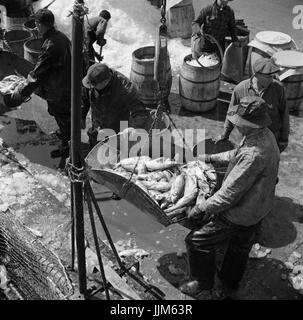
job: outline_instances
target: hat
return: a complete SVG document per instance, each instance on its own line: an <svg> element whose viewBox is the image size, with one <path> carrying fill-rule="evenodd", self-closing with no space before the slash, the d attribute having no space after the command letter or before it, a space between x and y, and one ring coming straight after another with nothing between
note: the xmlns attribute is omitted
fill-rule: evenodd
<svg viewBox="0 0 303 320"><path fill-rule="evenodd" d="M50 10L46 9L40 9L31 17L33 18L42 24L48 26L53 26L55 21L54 15Z"/></svg>
<svg viewBox="0 0 303 320"><path fill-rule="evenodd" d="M268 75L271 75L277 73L280 69L273 61L271 58L259 58L258 61L257 59L253 65L253 71L256 73Z"/></svg>
<svg viewBox="0 0 303 320"><path fill-rule="evenodd" d="M105 64L101 63L96 63L89 67L89 68L86 75L83 79L82 81L83 85L87 88L90 88L95 85L111 78L111 75L109 67Z"/></svg>
<svg viewBox="0 0 303 320"><path fill-rule="evenodd" d="M111 19L111 15L109 11L105 10L102 10L99 14L99 16L103 18L108 21L109 20Z"/></svg>
<svg viewBox="0 0 303 320"><path fill-rule="evenodd" d="M232 107L230 111L227 114L228 119L235 125L241 127L261 128L269 126L271 124L271 120L267 112L268 105L263 99L257 96L248 96L241 99L239 104Z"/></svg>

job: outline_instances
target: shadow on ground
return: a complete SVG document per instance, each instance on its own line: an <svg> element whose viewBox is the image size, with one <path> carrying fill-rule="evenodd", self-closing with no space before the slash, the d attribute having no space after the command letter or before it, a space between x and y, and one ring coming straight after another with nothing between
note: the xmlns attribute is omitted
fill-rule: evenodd
<svg viewBox="0 0 303 320"><path fill-rule="evenodd" d="M284 264L280 261L275 259L262 258L258 259L250 257L245 274L241 282L238 292L239 300L273 300L277 299L282 300L293 300L298 299L303 300L303 297L297 291L293 289L291 284L287 278L288 271ZM185 253L181 256L176 253L170 253L160 257L158 261L159 263L157 268L162 277L177 289L183 284L189 280L189 275ZM286 275L284 280L282 275ZM199 296L195 298L199 300Z"/></svg>
<svg viewBox="0 0 303 320"><path fill-rule="evenodd" d="M303 223L303 206L296 203L291 199L286 197L276 197L275 204L274 208L270 214L263 220L260 231L257 237L257 241L262 245L267 247L276 248L283 247L295 241L297 237L297 231L294 222L299 223Z"/></svg>

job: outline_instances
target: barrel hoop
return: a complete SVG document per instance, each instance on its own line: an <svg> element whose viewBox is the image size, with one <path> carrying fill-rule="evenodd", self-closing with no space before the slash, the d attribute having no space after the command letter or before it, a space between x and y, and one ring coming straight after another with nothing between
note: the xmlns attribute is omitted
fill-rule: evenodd
<svg viewBox="0 0 303 320"><path fill-rule="evenodd" d="M211 83L216 81L220 79L220 75L216 78L210 81L196 81L190 80L186 78L181 74L180 73L180 77L187 81L191 83L198 84L202 84Z"/></svg>
<svg viewBox="0 0 303 320"><path fill-rule="evenodd" d="M297 100L303 99L303 96L299 97L291 98L287 98L287 100L292 100L290 101Z"/></svg>
<svg viewBox="0 0 303 320"><path fill-rule="evenodd" d="M303 83L303 77L301 80L297 80L291 81L288 80L287 82L287 80L283 80L283 83Z"/></svg>
<svg viewBox="0 0 303 320"><path fill-rule="evenodd" d="M154 77L154 74L150 74L142 73L138 72L132 68L131 67L131 72L132 72L138 75L143 76L150 76ZM167 71L167 73L170 73L171 72L171 68L170 67Z"/></svg>
<svg viewBox="0 0 303 320"><path fill-rule="evenodd" d="M186 100L188 100L194 102L199 102L197 103L202 102L210 102L218 99L219 95L212 99L208 100L195 100L190 98L184 97L181 93L180 96L181 97Z"/></svg>

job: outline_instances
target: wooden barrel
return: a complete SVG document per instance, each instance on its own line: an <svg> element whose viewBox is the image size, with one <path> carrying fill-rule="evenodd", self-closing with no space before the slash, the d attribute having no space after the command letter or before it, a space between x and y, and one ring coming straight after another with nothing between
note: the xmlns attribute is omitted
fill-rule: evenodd
<svg viewBox="0 0 303 320"><path fill-rule="evenodd" d="M153 108L157 107L158 101L158 90L157 83L154 79L154 68L155 46L147 46L135 50L132 54L132 64L131 68L130 79L137 87L140 100L147 106ZM166 88L164 94L165 99L168 99L170 92L172 84L172 75L170 62L168 54L167 59L167 68L168 80Z"/></svg>
<svg viewBox="0 0 303 320"><path fill-rule="evenodd" d="M187 1L182 1L178 4L168 9L167 14L167 21L168 33L169 37L174 38L178 37L183 38L189 38L192 33L192 22L195 18L195 14L192 2L191 0L190 1L186 0Z"/></svg>
<svg viewBox="0 0 303 320"><path fill-rule="evenodd" d="M18 56L23 58L24 56L24 43L29 40L33 38L33 34L27 29L26 29L21 25L16 25L18 26L13 26L5 32L4 36L10 47L13 53L17 54Z"/></svg>
<svg viewBox="0 0 303 320"><path fill-rule="evenodd" d="M183 63L181 69L179 80L179 92L182 106L186 109L190 111L197 112L204 112L212 109L216 106L218 95L219 97L221 65L220 63L212 67L207 67L193 66L188 64L187 61L193 60L191 54L184 57Z"/></svg>
<svg viewBox="0 0 303 320"><path fill-rule="evenodd" d="M42 39L38 38L36 39L31 39L25 42L24 45L24 58L34 64L36 64L38 57L39 56L41 52L41 48L43 43Z"/></svg>
<svg viewBox="0 0 303 320"><path fill-rule="evenodd" d="M303 74L299 75L297 75L291 76L286 79L282 81L283 85L284 85L287 102L288 107L290 112L291 111L303 111Z"/></svg>
<svg viewBox="0 0 303 320"><path fill-rule="evenodd" d="M256 60L260 58L268 58L272 57L274 53L278 51L285 50L296 50L297 47L293 40L290 36L286 34L281 32L271 31L263 31L258 33L257 33L255 37L248 45L250 47L248 55L249 61L249 72L251 76L253 73L253 66Z"/></svg>
<svg viewBox="0 0 303 320"><path fill-rule="evenodd" d="M303 52L291 50L284 50L286 51L281 51L274 54L273 58L276 64L281 67L279 74L279 77L285 89L285 93L289 110L290 111L303 111Z"/></svg>

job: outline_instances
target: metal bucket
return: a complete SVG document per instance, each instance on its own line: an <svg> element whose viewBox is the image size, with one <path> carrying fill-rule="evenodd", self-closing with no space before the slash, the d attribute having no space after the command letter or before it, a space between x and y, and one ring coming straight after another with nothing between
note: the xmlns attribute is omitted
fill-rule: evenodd
<svg viewBox="0 0 303 320"><path fill-rule="evenodd" d="M34 36L38 37L38 30L36 28L35 19L31 19L23 23L23 25L24 27L32 32Z"/></svg>
<svg viewBox="0 0 303 320"><path fill-rule="evenodd" d="M24 58L33 64L36 64L39 54L40 55L43 42L41 38L36 38L38 39L31 39L25 42L24 45Z"/></svg>
<svg viewBox="0 0 303 320"><path fill-rule="evenodd" d="M15 25L17 26L13 26L5 32L4 36L10 47L12 52L23 58L24 56L24 43L29 40L33 38L33 35L31 31L25 28L21 25Z"/></svg>

